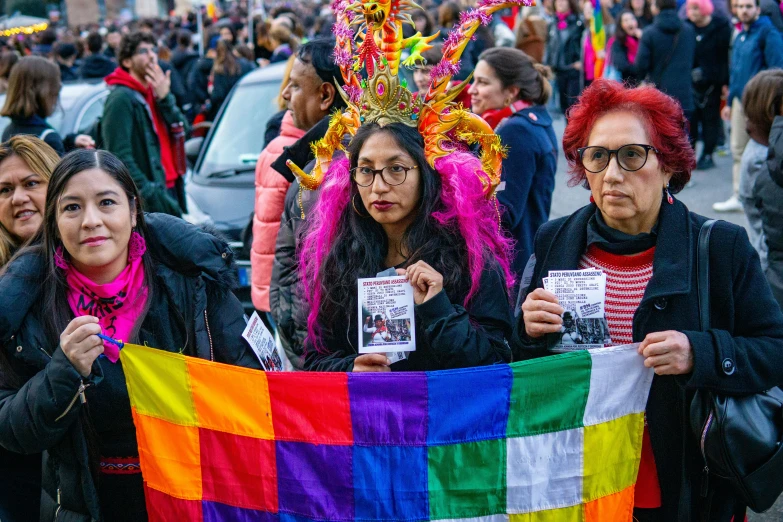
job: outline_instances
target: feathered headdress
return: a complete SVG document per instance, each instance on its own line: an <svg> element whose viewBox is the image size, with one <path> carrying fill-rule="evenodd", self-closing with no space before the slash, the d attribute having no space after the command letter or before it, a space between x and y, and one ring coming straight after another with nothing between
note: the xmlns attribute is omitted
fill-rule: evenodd
<svg viewBox="0 0 783 522"><path fill-rule="evenodd" d="M434 169L436 160L475 144L481 147L482 183L485 196L491 199L500 180L502 159L505 153L498 137L486 122L454 101L466 86L471 77L449 89L449 81L460 70L460 57L478 27L489 23L493 12L512 5L533 5L533 0L478 0L476 8L462 12L459 24L450 33L443 46L443 59L431 70L431 83L425 95L419 96L410 92L405 81L397 78L402 51L409 48L410 56L401 63L405 66L413 66L424 60L421 53L431 48L430 43L440 35L422 36L419 32L408 38L403 38L403 23L413 24L410 13L413 8L422 8L411 0L359 0L351 4L347 0L336 0L331 4L337 20L332 30L336 37L335 60L340 67L345 85L339 90L349 107L343 112L334 114L324 138L311 145L317 163L309 175L289 161L288 166L299 179L302 187L313 190L319 187L337 149L341 149L344 134L354 135L361 125L369 123L381 124L400 123L417 127L425 142L425 157ZM353 25L360 28L355 38Z"/></svg>

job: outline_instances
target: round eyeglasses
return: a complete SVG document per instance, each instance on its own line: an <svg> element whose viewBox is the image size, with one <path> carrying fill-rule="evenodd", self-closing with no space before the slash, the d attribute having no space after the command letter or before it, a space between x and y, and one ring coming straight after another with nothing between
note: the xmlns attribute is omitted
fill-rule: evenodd
<svg viewBox="0 0 783 522"><path fill-rule="evenodd" d="M361 166L351 169L351 176L358 186L367 187L373 185L376 175L380 174L382 179L387 185L392 186L400 185L406 181L408 171L419 168L415 166L411 167L405 167L400 165L386 166L382 169L374 169L367 167Z"/></svg>
<svg viewBox="0 0 783 522"><path fill-rule="evenodd" d="M613 150L598 146L585 147L577 149L581 162L587 172L594 173L598 173L603 171L608 165L613 154L616 155L617 160L621 168L627 171L632 172L640 170L646 164L650 150L658 153L657 149L649 145L637 144L629 144L623 146L618 149Z"/></svg>

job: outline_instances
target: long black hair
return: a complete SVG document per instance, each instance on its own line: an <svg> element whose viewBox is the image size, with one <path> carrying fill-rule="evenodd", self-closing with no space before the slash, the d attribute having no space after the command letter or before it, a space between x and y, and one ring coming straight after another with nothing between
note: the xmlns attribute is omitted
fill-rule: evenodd
<svg viewBox="0 0 783 522"><path fill-rule="evenodd" d="M408 254L405 266L423 260L444 276L443 287L452 302L462 302L469 290L471 280L468 266L466 245L456 226L440 224L433 215L444 208L441 196L441 178L425 159L423 139L415 128L397 122L382 127L377 124L367 124L360 127L347 149L351 169L356 167L360 151L371 136L381 132L387 133L413 158L421 174L421 186L415 218L403 235L401 243L402 251ZM358 278L373 277L379 272L387 268L384 264L389 248L388 238L381 225L371 218L358 195L357 185L351 180L350 187L351 202L340 215L333 245L324 260L319 276L322 298L319 309L319 325L338 324L348 310L356 310L356 282Z"/></svg>

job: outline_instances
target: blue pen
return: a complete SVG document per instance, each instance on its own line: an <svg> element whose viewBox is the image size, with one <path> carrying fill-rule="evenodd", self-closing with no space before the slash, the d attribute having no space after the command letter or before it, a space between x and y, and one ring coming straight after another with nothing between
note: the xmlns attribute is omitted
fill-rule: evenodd
<svg viewBox="0 0 783 522"><path fill-rule="evenodd" d="M117 346L121 349L124 347L124 342L120 340L116 340L110 337L103 334L97 334L98 337L107 342L113 344Z"/></svg>

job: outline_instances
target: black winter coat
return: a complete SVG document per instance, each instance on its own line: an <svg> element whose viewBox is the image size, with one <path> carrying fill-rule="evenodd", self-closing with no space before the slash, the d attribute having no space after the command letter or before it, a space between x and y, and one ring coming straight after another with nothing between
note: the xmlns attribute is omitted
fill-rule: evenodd
<svg viewBox="0 0 783 522"><path fill-rule="evenodd" d="M32 135L39 138L43 136L43 140L57 152L60 158L75 147L74 142L77 134L68 134L64 140L57 131L44 119L36 115L29 118L11 118L11 122L3 131L1 140L4 142L14 136L23 134Z"/></svg>
<svg viewBox="0 0 783 522"><path fill-rule="evenodd" d="M783 384L783 315L773 297L761 269L759 259L743 228L726 222L719 222L712 231L710 254L710 303L712 330L699 332L699 323L695 260L699 230L706 218L691 212L677 199L673 205L663 204L659 219L658 239L653 264L653 274L633 319L633 340L640 343L648 333L669 330L681 331L690 339L694 355L694 371L685 377L655 376L646 409L649 432L661 489L663 515L661 520L678 520L683 462L690 482L690 520L696 522L704 511L699 501L700 473L704 465L695 439L681 421L684 407L690 403L696 388L731 394L752 394ZM524 294L542 286L542 279L552 270L575 270L586 248L587 222L597 209L591 204L566 217L548 222L540 229L536 239L536 261L530 285ZM536 340L527 337L521 314L515 328L513 346L515 358L530 358L548 355L547 346L557 341L553 337ZM712 522L729 522L736 498L725 483L711 476L709 484L715 493L708 520ZM687 452L683 460L683 437L686 437Z"/></svg>
<svg viewBox="0 0 783 522"><path fill-rule="evenodd" d="M512 332L512 320L504 276L498 266L489 261L482 274L477 292L466 308L451 301L445 288L427 302L414 306L416 337L416 351L410 353L407 359L391 364L392 371L425 371L480 366L511 362L511 352L507 342ZM332 352L325 354L319 353L309 340L305 340L305 370L322 371L352 371L355 359L359 355L357 346L360 323L352 307L335 325L321 325L323 333L323 345ZM376 274L367 274L362 277L372 277Z"/></svg>
<svg viewBox="0 0 783 522"><path fill-rule="evenodd" d="M207 117L207 121L214 121L221 107L228 96L231 90L234 86L244 75L253 70L254 67L252 63L244 59L237 59L240 67L239 74L235 75L230 75L219 73L213 73L213 87L210 96L211 107Z"/></svg>
<svg viewBox="0 0 783 522"><path fill-rule="evenodd" d="M87 442L80 410L84 407L77 398L81 382L100 391L103 374L101 366L108 363L96 359L91 377L83 380L59 347L45 339L39 289L45 273L45 263L39 253L30 252L9 265L7 274L0 281L0 337L4 357L24 383L19 387L3 386L0 390L0 446L19 453L44 452L41 521L53 521L58 508L60 517L76 521L102 521L98 492L89 470ZM147 240L148 253L155 261L155 298L141 325L138 341L163 350L176 351L184 345L184 354L236 365L260 369L258 360L241 337L245 324L242 306L230 290L234 280L233 254L225 242L179 219L160 214L147 214L150 235Z"/></svg>
<svg viewBox="0 0 783 522"><path fill-rule="evenodd" d="M728 85L729 75L729 50L732 32L731 25L727 19L714 15L710 23L702 28L697 27L689 21L685 22L694 29L696 36L696 48L693 68L700 69L702 80L694 83L694 87L699 91L703 92L710 88L719 89L724 85Z"/></svg>
<svg viewBox="0 0 783 522"><path fill-rule="evenodd" d="M640 78L648 78L661 90L678 100L685 111L694 111L691 72L693 68L696 44L696 36L692 26L681 21L675 9L663 9L656 18L654 24L643 32L635 64Z"/></svg>

